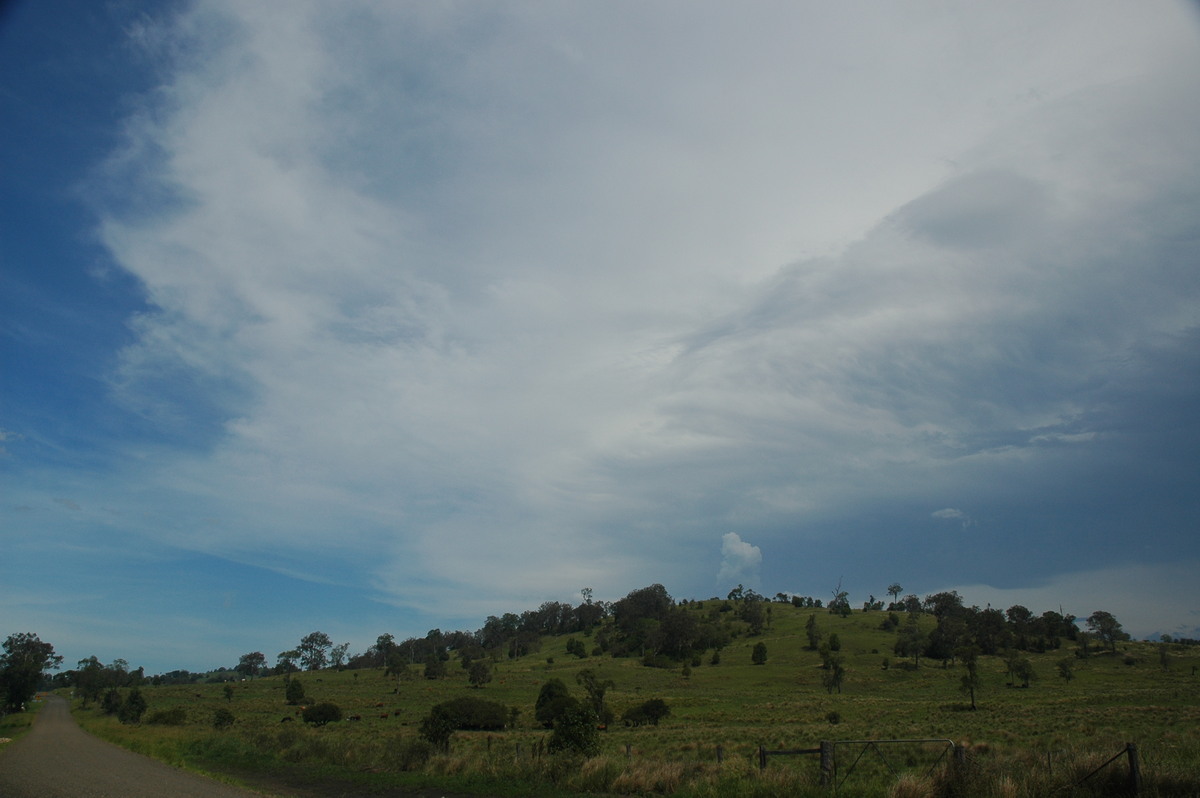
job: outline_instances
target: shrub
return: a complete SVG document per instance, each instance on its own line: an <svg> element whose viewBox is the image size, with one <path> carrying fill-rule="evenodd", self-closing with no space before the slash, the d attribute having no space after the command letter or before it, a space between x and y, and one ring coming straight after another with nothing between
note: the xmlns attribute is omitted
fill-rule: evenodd
<svg viewBox="0 0 1200 798"><path fill-rule="evenodd" d="M286 702L292 705L296 705L305 700L305 691L299 679L293 678L288 682L285 693Z"/></svg>
<svg viewBox="0 0 1200 798"><path fill-rule="evenodd" d="M135 724L140 723L141 719L148 707L147 702L138 689L134 688L122 703L118 712L118 716L121 723L126 724Z"/></svg>
<svg viewBox="0 0 1200 798"><path fill-rule="evenodd" d="M230 728L235 723L235 718L232 712L228 709L223 707L218 709L214 712L212 724L214 729L222 730Z"/></svg>
<svg viewBox="0 0 1200 798"><path fill-rule="evenodd" d="M450 739L455 729L454 722L445 710L444 705L437 705L431 710L430 714L421 721L418 732L419 736L437 751L445 752L449 750Z"/></svg>
<svg viewBox="0 0 1200 798"><path fill-rule="evenodd" d="M552 728L556 716L565 707L576 701L569 696L568 688L562 680L557 678L551 678L542 686L535 704L535 719L546 728Z"/></svg>
<svg viewBox="0 0 1200 798"><path fill-rule="evenodd" d="M454 729L469 730L501 730L505 727L509 714L509 709L500 703L472 697L461 697L436 705L430 713L440 713L448 719Z"/></svg>
<svg viewBox="0 0 1200 798"><path fill-rule="evenodd" d="M766 663L767 659L767 648L764 642L760 642L755 645L752 654L752 662L756 665L761 665Z"/></svg>
<svg viewBox="0 0 1200 798"><path fill-rule="evenodd" d="M554 722L554 731L548 744L548 750L553 753L560 752L572 752L591 757L597 755L600 749L599 734L596 715L591 709L577 703L564 709Z"/></svg>
<svg viewBox="0 0 1200 798"><path fill-rule="evenodd" d="M658 698L648 700L642 704L627 710L621 717L626 726L638 726L646 724L657 725L661 719L669 716L670 712L669 708L663 700Z"/></svg>
<svg viewBox="0 0 1200 798"><path fill-rule="evenodd" d="M185 724L187 720L187 711L182 707L175 707L168 710L160 710L149 715L146 719L146 723L152 725L167 725L176 726Z"/></svg>
<svg viewBox="0 0 1200 798"><path fill-rule="evenodd" d="M122 700L119 691L114 688L107 691L102 699L101 708L105 715L113 715L118 713L122 704Z"/></svg>
<svg viewBox="0 0 1200 798"><path fill-rule="evenodd" d="M302 718L305 722L318 726L323 726L331 722L336 722L342 720L342 712L338 706L332 703L324 702L305 708L302 713Z"/></svg>

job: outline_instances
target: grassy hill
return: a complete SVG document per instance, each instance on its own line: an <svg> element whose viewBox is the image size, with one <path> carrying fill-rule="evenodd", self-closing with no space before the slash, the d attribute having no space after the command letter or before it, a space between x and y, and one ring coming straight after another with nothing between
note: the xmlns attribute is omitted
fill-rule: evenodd
<svg viewBox="0 0 1200 798"><path fill-rule="evenodd" d="M355 784L357 789L426 785L491 794L662 793L685 795L824 795L816 757L773 758L763 773L757 767L756 750L811 748L823 740L946 739L963 745L974 779L973 795L1038 795L1068 784L1136 742L1148 795L1200 795L1200 649L1171 646L1165 668L1158 644L1124 642L1116 650L1077 658L1075 644L1041 654L1024 652L1035 673L1029 687L1011 686L1004 657L980 657L976 712L961 689L962 666L895 656L896 633L879 628L885 612L855 612L847 617L776 603L762 635L736 637L719 652L719 664L712 665L713 650L671 668L646 667L640 659L568 654L571 636L593 651L592 639L583 635L546 637L536 653L496 662L492 681L482 688L470 687L465 669L451 659L444 679L426 680L415 667L403 679L375 670L297 673L309 704L328 700L359 720L307 728L285 702L285 677L275 676L234 683L228 700L223 685L144 687L148 714L182 708L184 725L123 725L93 708L77 714L89 728L130 747L191 767L247 774ZM601 734L602 754L588 761L540 754L548 734L534 719L534 703L545 680L558 676L582 699L575 675L585 667L614 682L606 701L616 714L651 698L665 699L672 713L658 726L625 727L618 721ZM912 744L868 749L852 772L847 772L863 746L843 745L836 750L845 795L949 795L945 776L926 776L945 746ZM432 754L416 732L433 705L466 694L520 710L512 727L499 732L456 732L448 755ZM820 655L807 647L805 624L813 614L826 638L836 633L847 672L840 693L825 690ZM1103 790L1110 781L1124 783L1123 759L1089 780L1084 788ZM224 707L235 716L231 729L212 729L213 714ZM691 603L689 610L706 617L721 601ZM767 648L766 664L752 664L752 648L761 641ZM1068 658L1074 678L1061 678L1058 662ZM932 629L933 617L921 616L922 626Z"/></svg>

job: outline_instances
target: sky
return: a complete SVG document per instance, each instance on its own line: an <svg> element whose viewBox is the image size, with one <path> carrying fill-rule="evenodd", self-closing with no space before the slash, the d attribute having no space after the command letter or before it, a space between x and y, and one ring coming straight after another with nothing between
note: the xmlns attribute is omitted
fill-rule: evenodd
<svg viewBox="0 0 1200 798"><path fill-rule="evenodd" d="M1182 0L852 3L800 2L511 2L27 0L3 5L0 24L0 634L35 631L72 664L91 655L160 671L230 666L251 650L273 658L316 629L362 652L380 635L481 628L486 617L579 598L584 587L605 601L657 582L678 599L723 596L736 585L828 599L841 584L856 606L897 582L916 596L957 589L968 605L1113 613L1135 637L1200 636L1200 16L1200 5Z"/></svg>

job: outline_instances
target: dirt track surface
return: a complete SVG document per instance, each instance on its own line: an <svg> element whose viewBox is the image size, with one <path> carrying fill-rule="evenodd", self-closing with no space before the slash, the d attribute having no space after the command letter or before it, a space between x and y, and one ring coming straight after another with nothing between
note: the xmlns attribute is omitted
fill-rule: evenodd
<svg viewBox="0 0 1200 798"><path fill-rule="evenodd" d="M70 715L68 701L53 695L39 714L29 734L0 750L0 796L7 798L198 798L245 798L259 794L236 788L177 769L103 741L83 731Z"/></svg>

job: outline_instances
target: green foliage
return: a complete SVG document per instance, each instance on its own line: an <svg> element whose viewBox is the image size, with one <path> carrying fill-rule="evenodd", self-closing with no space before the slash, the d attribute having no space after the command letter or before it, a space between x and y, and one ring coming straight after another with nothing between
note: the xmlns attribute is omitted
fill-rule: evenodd
<svg viewBox="0 0 1200 798"><path fill-rule="evenodd" d="M218 707L213 714L212 725L214 729L220 730L224 730L233 726L236 720L231 710L224 707Z"/></svg>
<svg viewBox="0 0 1200 798"><path fill-rule="evenodd" d="M663 699L655 698L627 710L621 717L626 726L639 726L648 724L657 726L662 718L670 716L670 709Z"/></svg>
<svg viewBox="0 0 1200 798"><path fill-rule="evenodd" d="M535 718L544 728L552 728L555 720L566 708L578 702L570 696L567 686L561 679L551 678L544 683L539 692L535 705Z"/></svg>
<svg viewBox="0 0 1200 798"><path fill-rule="evenodd" d="M756 665L764 665L767 661L767 649L766 644L760 641L754 647L752 653L752 662Z"/></svg>
<svg viewBox="0 0 1200 798"><path fill-rule="evenodd" d="M5 711L20 711L35 695L44 672L48 669L58 669L63 658L55 654L53 646L40 640L35 633L19 633L8 636L2 645L3 652L0 656L0 715Z"/></svg>
<svg viewBox="0 0 1200 798"><path fill-rule="evenodd" d="M547 747L551 753L570 752L586 756L594 756L599 753L600 745L596 714L589 708L578 703L563 708L554 721L554 730Z"/></svg>
<svg viewBox="0 0 1200 798"><path fill-rule="evenodd" d="M291 705L296 705L305 700L305 691L299 679L293 678L288 681L285 691L285 698L287 703Z"/></svg>
<svg viewBox="0 0 1200 798"><path fill-rule="evenodd" d="M486 684L492 680L492 668L486 660L479 660L472 663L469 672L468 678L471 685L476 688L481 688Z"/></svg>
<svg viewBox="0 0 1200 798"><path fill-rule="evenodd" d="M431 711L447 719L455 730L474 730L497 731L504 729L509 715L509 709L500 703L472 697L460 697L436 705Z"/></svg>
<svg viewBox="0 0 1200 798"><path fill-rule="evenodd" d="M566 643L566 650L568 654L572 654L580 659L588 657L585 644L580 640L571 636Z"/></svg>
<svg viewBox="0 0 1200 798"><path fill-rule="evenodd" d="M135 724L140 722L148 707L146 700L139 689L133 688L121 703L117 715L122 724Z"/></svg>
<svg viewBox="0 0 1200 798"><path fill-rule="evenodd" d="M317 726L323 726L329 723L340 721L343 716L341 709L335 704L328 702L322 702L305 708L302 713L302 719L307 723Z"/></svg>
<svg viewBox="0 0 1200 798"><path fill-rule="evenodd" d="M106 715L115 715L119 712L123 701L120 693L116 688L112 688L104 693L101 705L102 712Z"/></svg>
<svg viewBox="0 0 1200 798"><path fill-rule="evenodd" d="M445 752L449 750L450 739L456 729L455 724L443 705L437 705L431 711L420 723L419 736L430 744L435 750Z"/></svg>
<svg viewBox="0 0 1200 798"><path fill-rule="evenodd" d="M447 668L445 662L439 657L435 655L431 655L426 661L424 667L424 677L429 680L436 680L445 678L447 674Z"/></svg>
<svg viewBox="0 0 1200 798"><path fill-rule="evenodd" d="M187 712L184 707L179 706L169 709L161 710L151 713L146 717L145 722L150 725L182 726L187 722Z"/></svg>

